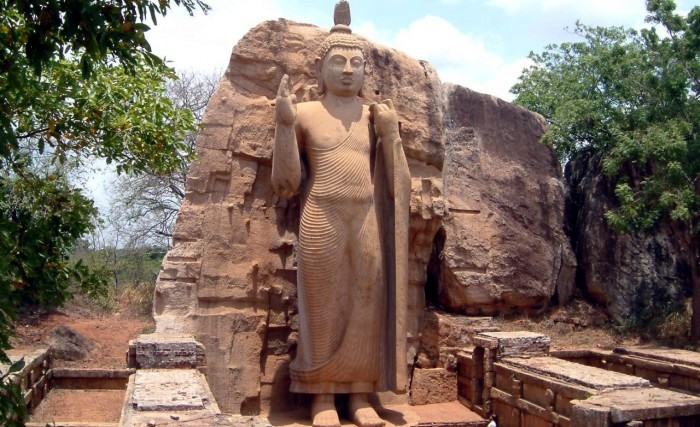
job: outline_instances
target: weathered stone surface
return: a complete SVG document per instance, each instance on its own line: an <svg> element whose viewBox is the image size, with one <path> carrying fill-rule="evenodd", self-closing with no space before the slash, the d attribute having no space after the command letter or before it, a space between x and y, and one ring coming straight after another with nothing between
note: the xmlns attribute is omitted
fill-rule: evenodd
<svg viewBox="0 0 700 427"><path fill-rule="evenodd" d="M700 352L662 347L640 346L631 346L622 348L615 348L614 353L656 360L682 365L696 367L700 368Z"/></svg>
<svg viewBox="0 0 700 427"><path fill-rule="evenodd" d="M0 371L3 375L7 373L11 365L23 359L25 364L23 368L14 375L26 376L30 370L32 370L46 361L48 357L49 348L37 348L30 350L24 350L10 349L5 351L10 360L10 364L0 364ZM46 368L48 371L48 362Z"/></svg>
<svg viewBox="0 0 700 427"><path fill-rule="evenodd" d="M228 426L234 425L257 426L270 426L263 420L245 419L222 414L204 376L195 369L141 369L130 377L119 426L124 427L142 427L149 424L158 426L167 425Z"/></svg>
<svg viewBox="0 0 700 427"><path fill-rule="evenodd" d="M456 370L457 358L457 353L465 348L471 348L474 344L473 339L478 333L498 330L490 317L469 317L450 315L434 311L426 311L424 319L418 356L416 360L416 368L445 368L449 370Z"/></svg>
<svg viewBox="0 0 700 427"><path fill-rule="evenodd" d="M606 413L608 419L615 425L636 420L672 419L681 417L696 416L693 420L697 423L697 418L700 413L700 398L693 396L659 388L647 388L643 389L617 390L595 395L583 401L572 400L573 408L572 422L577 415L588 416L598 413ZM580 423L580 418L575 425L593 425Z"/></svg>
<svg viewBox="0 0 700 427"><path fill-rule="evenodd" d="M540 116L491 96L480 94L458 86L444 85L445 153L444 181L450 215L444 222L446 237L442 256L439 300L442 305L454 311L475 315L486 315L515 311L537 312L545 307L557 288L562 296L570 294L573 287L575 263L568 238L564 233L564 190L559 163L550 149L538 143L546 127L544 119Z"/></svg>
<svg viewBox="0 0 700 427"><path fill-rule="evenodd" d="M261 357L287 355L295 350L297 328L295 243L298 224L299 199L287 202L274 195L270 184L272 139L274 130L273 103L282 74L289 74L292 91L300 101L317 99L313 62L318 47L327 33L313 26L278 20L264 23L251 30L234 49L229 67L207 109L204 121L205 129L197 143L200 160L192 166L186 188L187 194L176 225L174 248L167 255L156 288L155 312L158 332L192 333L207 348L207 374L213 391L224 411L254 413L261 409ZM431 67L390 49L368 44L368 73L363 90L368 103L389 98L402 107L398 112L412 179L408 306L409 360L415 358L424 307L423 287L434 236L445 212L441 171L444 159L442 128L441 85ZM267 390L265 407L278 391ZM269 384L265 386L284 388L285 384Z"/></svg>
<svg viewBox="0 0 700 427"><path fill-rule="evenodd" d="M575 363L553 357L534 357L529 359L513 358L502 359L502 362L529 371L559 379L566 382L579 385L596 390L616 390L630 388L650 387L649 381L642 378Z"/></svg>
<svg viewBox="0 0 700 427"><path fill-rule="evenodd" d="M178 368L182 369L191 368L196 368L205 365L205 350L202 344L196 341L193 336L172 334L142 334L135 340L130 341L129 346L129 360L133 360L133 366L140 369L173 368Z"/></svg>
<svg viewBox="0 0 700 427"><path fill-rule="evenodd" d="M617 206L613 183L601 170L601 161L597 156L569 162L566 169L566 180L571 196L567 208L568 222L579 268L579 284L584 287L587 293L607 309L608 314L617 322L622 323L632 318L642 318L659 312L691 293L689 249L683 247L683 239L668 228L662 228L652 235L621 233L609 228L604 214Z"/></svg>
<svg viewBox="0 0 700 427"><path fill-rule="evenodd" d="M411 386L410 401L411 405L422 405L457 401L457 374L441 368L434 368L432 369L415 369L413 375Z"/></svg>
<svg viewBox="0 0 700 427"><path fill-rule="evenodd" d="M484 332L473 338L476 344L485 348L494 349L498 358L514 356L517 357L542 356L548 356L551 340L547 335L525 331L518 331L514 332Z"/></svg>
<svg viewBox="0 0 700 427"><path fill-rule="evenodd" d="M211 398L203 382L203 378L197 370L191 369L143 369L137 371L134 378L134 386L133 393L130 397L133 408L142 411L169 411L205 409L205 405Z"/></svg>
<svg viewBox="0 0 700 427"><path fill-rule="evenodd" d="M286 408L274 406L287 383L260 383L269 356L293 356L298 328L295 245L299 219L299 199L282 200L273 194L270 180L274 125L274 101L282 75L289 74L292 93L301 101L318 99L313 61L318 47L328 33L315 27L280 19L255 26L234 48L228 68L206 110L203 131L196 140L199 160L192 165L186 187L186 195L174 232L174 247L167 255L156 286L154 309L158 332L190 333L207 348L207 377L222 410L234 413L253 413ZM461 312L494 312L498 310L539 310L549 300L557 283L568 283L571 263L560 229L563 194L558 178L558 165L551 151L535 143L543 126L540 117L491 97L449 85L442 85L431 66L394 50L367 42L367 73L363 90L367 104L390 98L397 105L403 143L411 175L408 312L408 360L414 360L418 354L425 304L424 290L429 262L434 254L440 298L448 308ZM446 237L444 253L432 249L439 229ZM449 182L450 202L446 202L443 181Z"/></svg>
<svg viewBox="0 0 700 427"><path fill-rule="evenodd" d="M58 359L69 360L83 360L91 351L100 345L93 340L84 336L74 329L66 325L57 325L50 333L46 340L46 344L51 345L53 356Z"/></svg>

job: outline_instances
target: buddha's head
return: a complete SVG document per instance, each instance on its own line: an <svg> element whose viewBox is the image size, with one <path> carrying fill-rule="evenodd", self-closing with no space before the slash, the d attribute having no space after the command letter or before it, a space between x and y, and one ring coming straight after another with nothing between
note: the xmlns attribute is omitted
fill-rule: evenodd
<svg viewBox="0 0 700 427"><path fill-rule="evenodd" d="M350 22L349 7L345 1L341 1L336 5L335 18L335 26L331 29L331 33L322 44L315 62L318 74L319 88L319 94L323 95L327 92L344 97L352 97L360 95L363 83L365 64L364 46L358 38L352 35L352 31L348 26Z"/></svg>

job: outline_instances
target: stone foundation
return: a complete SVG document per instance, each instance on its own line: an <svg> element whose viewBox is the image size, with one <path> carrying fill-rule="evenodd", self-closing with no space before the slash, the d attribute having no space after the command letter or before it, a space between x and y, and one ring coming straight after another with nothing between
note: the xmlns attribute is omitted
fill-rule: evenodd
<svg viewBox="0 0 700 427"><path fill-rule="evenodd" d="M552 426L595 427L693 425L700 422L700 398L668 389L666 384L664 388L652 387L650 380L629 373L649 373L650 360L641 363L642 358L657 358L656 365L661 358L671 359L674 350L666 354L658 350L618 349L616 353L602 354L595 351L563 352L559 354L573 360L597 360L608 369L576 363L549 355L549 337L528 332L484 333L475 338L476 346L472 351L460 352L458 360L459 401L486 417L496 414L499 427ZM676 356L675 361L685 360L690 365L700 361L689 352L682 357ZM621 354L635 354L638 360L633 364L619 362L632 362L630 355L626 360ZM690 373L695 367L686 366L675 370ZM621 373L615 366L627 366L631 372ZM672 369L671 363L666 362L665 370ZM659 370L650 375L658 378Z"/></svg>

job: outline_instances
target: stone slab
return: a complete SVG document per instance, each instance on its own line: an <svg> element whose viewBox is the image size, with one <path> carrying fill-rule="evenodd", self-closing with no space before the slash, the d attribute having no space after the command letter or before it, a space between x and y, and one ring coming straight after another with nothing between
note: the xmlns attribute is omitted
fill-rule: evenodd
<svg viewBox="0 0 700 427"><path fill-rule="evenodd" d="M239 423L231 416L222 414L204 376L195 369L155 369L151 370L140 370L130 377L125 400L120 419L119 427L142 427L153 421L158 426L171 425L224 426L231 426L264 427L269 424L260 423L255 420L247 420Z"/></svg>
<svg viewBox="0 0 700 427"><path fill-rule="evenodd" d="M650 387L650 382L642 378L584 365L552 357L534 357L529 359L517 358L505 358L501 362L511 365L520 369L555 378L567 382L598 390L609 390L646 387Z"/></svg>
<svg viewBox="0 0 700 427"><path fill-rule="evenodd" d="M131 404L134 409L142 411L169 411L205 409L205 405L209 402L211 398L202 382L203 377L197 370L167 369L154 369L152 370L140 370L136 372L134 379L134 387L133 394L130 398Z"/></svg>
<svg viewBox="0 0 700 427"><path fill-rule="evenodd" d="M6 352L11 362L14 363L24 358L25 366L20 374L27 372L45 359L48 355L49 348L36 348L38 349L24 350L11 349ZM6 364L0 364L0 372L6 373L10 366Z"/></svg>
<svg viewBox="0 0 700 427"><path fill-rule="evenodd" d="M476 345L492 349L497 349L497 355L500 359L501 357L520 356L543 356L548 354L551 340L547 335L526 331L518 331L514 332L482 332L476 336L474 340Z"/></svg>
<svg viewBox="0 0 700 427"><path fill-rule="evenodd" d="M400 405L390 405L380 408L377 412L386 422L385 427L483 427L489 422L456 401L418 406ZM270 424L274 427L311 427L308 411L283 412L269 415ZM352 427L356 425L346 419L341 419L341 427Z"/></svg>
<svg viewBox="0 0 700 427"><path fill-rule="evenodd" d="M497 339L503 341L529 339L540 339L547 336L543 334L527 331L496 331L494 332L483 332L480 334L488 337Z"/></svg>
<svg viewBox="0 0 700 427"><path fill-rule="evenodd" d="M629 355L662 361L696 367L700 368L700 353L686 350L678 349L637 346L633 347L616 348L612 351L617 354Z"/></svg>
<svg viewBox="0 0 700 427"><path fill-rule="evenodd" d="M151 412L135 413L126 420L122 420L118 427L146 427L151 423L158 427L163 426L222 427L272 427L266 417L258 416L246 416L227 414L220 414L202 413L202 411L179 411L177 412L167 412L157 413ZM90 427L98 427L91 424Z"/></svg>
<svg viewBox="0 0 700 427"><path fill-rule="evenodd" d="M127 378L136 372L134 369L113 369L91 368L52 368L52 374L53 378L77 378L94 379Z"/></svg>
<svg viewBox="0 0 700 427"><path fill-rule="evenodd" d="M621 423L636 420L664 419L677 417L700 416L700 397L679 393L668 389L650 388L619 390L607 392L592 396L584 401L572 401L572 405L587 408L609 408L610 418L613 423Z"/></svg>
<svg viewBox="0 0 700 427"><path fill-rule="evenodd" d="M129 343L129 360L134 362L135 366L142 369L169 368L194 368L205 365L205 350L203 345L195 340L193 336L174 334L156 333L154 334L144 334Z"/></svg>

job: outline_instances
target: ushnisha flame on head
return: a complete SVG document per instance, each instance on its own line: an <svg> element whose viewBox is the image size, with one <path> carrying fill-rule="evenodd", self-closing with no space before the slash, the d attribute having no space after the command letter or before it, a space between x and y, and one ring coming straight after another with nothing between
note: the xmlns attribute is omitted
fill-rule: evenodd
<svg viewBox="0 0 700 427"><path fill-rule="evenodd" d="M322 44L317 55L322 61L328 52L334 47L338 47L352 49L358 49L362 51L364 56L365 45L356 37L352 35L352 31L349 27L351 20L349 5L346 0L341 0L336 4L334 14L334 26L331 30L329 35Z"/></svg>

